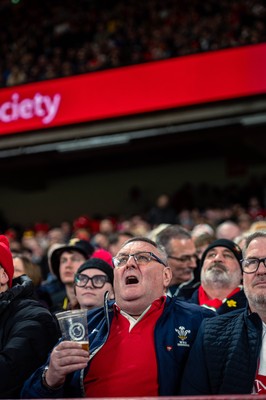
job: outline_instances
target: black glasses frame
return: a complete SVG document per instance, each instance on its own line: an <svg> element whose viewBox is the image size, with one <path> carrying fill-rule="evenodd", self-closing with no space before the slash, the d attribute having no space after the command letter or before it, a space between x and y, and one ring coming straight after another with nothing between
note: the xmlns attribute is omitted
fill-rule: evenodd
<svg viewBox="0 0 266 400"><path fill-rule="evenodd" d="M75 285L78 287L86 287L86 286L90 280L91 282L93 287L96 288L103 288L104 285L108 282L110 282L108 276L102 275L95 275L91 277L89 277L86 275L81 273L75 275ZM84 284L79 284L79 279L80 275L82 277ZM101 284L95 284L100 277L102 281Z"/></svg>
<svg viewBox="0 0 266 400"><path fill-rule="evenodd" d="M140 255L144 254L149 256L148 259L147 263L144 263L144 265L150 262L152 259L165 266L166 267L167 265L157 256L152 252L148 252L145 251L136 253L132 254L124 255L122 256L128 259L126 261L121 267L120 263L122 262L120 262L118 257L113 257L113 264L115 268L120 268L126 265L130 257L133 257L136 263L138 264L142 264L140 263L139 263L137 257Z"/></svg>
<svg viewBox="0 0 266 400"><path fill-rule="evenodd" d="M265 268L266 268L266 257L260 258L252 257L254 258L242 259L241 262L242 271L247 274L251 274L257 272L258 269L261 262L263 263ZM249 271L245 270L244 263L252 261L257 265L255 269L251 271Z"/></svg>

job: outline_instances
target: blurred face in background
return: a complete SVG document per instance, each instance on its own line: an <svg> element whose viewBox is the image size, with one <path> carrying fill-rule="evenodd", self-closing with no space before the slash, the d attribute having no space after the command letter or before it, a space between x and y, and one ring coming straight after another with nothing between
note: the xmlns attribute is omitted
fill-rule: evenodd
<svg viewBox="0 0 266 400"><path fill-rule="evenodd" d="M170 286L177 285L190 280L193 279L193 272L197 266L197 259L196 248L193 239L186 239L172 238L170 242L170 246L171 250L168 255L168 264L172 271L172 278Z"/></svg>
<svg viewBox="0 0 266 400"><path fill-rule="evenodd" d="M78 269L86 260L86 259L80 252L73 250L75 251L65 251L61 254L60 259L60 266L59 270L61 282L65 284L69 284L74 283L74 276Z"/></svg>
<svg viewBox="0 0 266 400"><path fill-rule="evenodd" d="M13 258L14 270L14 278L16 278L26 273L23 262L19 257L15 257Z"/></svg>

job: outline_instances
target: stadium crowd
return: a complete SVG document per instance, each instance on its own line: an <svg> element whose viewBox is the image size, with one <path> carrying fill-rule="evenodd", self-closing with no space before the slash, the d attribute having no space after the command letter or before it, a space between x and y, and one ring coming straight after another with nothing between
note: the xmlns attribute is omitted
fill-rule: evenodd
<svg viewBox="0 0 266 400"><path fill-rule="evenodd" d="M115 255L119 247L120 241L132 236L142 236L149 237L154 240L156 235L162 227L178 224L189 231L196 239L203 234L202 241L199 237L199 248L202 242L205 242L205 234L209 235L211 239L225 237L231 240L237 239L240 243L246 233L258 228L266 229L266 208L262 197L251 194L246 205L236 202L226 203L218 202L214 205L207 205L203 208L195 206L191 207L183 205L180 209L176 208L173 197L165 193L161 193L151 206L144 213L142 209L130 215L95 215L86 214L77 216L73 221L66 220L56 225L40 220L26 226L22 226L18 224L9 224L3 219L0 225L0 232L7 236L10 242L11 251L15 254L23 254L40 267L43 281L49 274L49 248L55 244L65 244L73 238L89 241L96 248L102 248Z"/></svg>
<svg viewBox="0 0 266 400"><path fill-rule="evenodd" d="M62 77L159 60L202 52L260 43L266 41L266 9L264 0L222 0L218 2L214 0L201 1L197 0L164 0L151 0L143 1L129 0L125 2L120 0L78 0L74 2L70 0L47 1L22 0L13 2L7 0L0 3L0 21L3 28L0 33L0 87L4 87Z"/></svg>
<svg viewBox="0 0 266 400"><path fill-rule="evenodd" d="M1 398L36 398L93 397L168 396L180 394L266 393L266 359L265 273L266 209L265 178L240 190L233 186L226 189L204 185L196 188L187 183L172 195L160 193L154 203L147 205L137 187L131 192L131 214L94 216L89 213L55 224L40 219L26 226L11 224L0 214L0 284ZM0 5L0 20L3 28L0 33L0 88L63 77L209 51L266 42L266 7L263 0L205 0L164 0L129 1L115 0L48 0L41 2L30 0L2 1ZM63 340L58 343L59 333L53 313L74 308L88 308L90 355L77 343ZM200 341L213 347L206 358L197 349L203 349ZM102 295L92 305L91 300L97 291ZM109 365L115 358L119 360L111 371ZM105 307L105 317L100 316L102 303ZM219 382L220 371L225 371L223 381ZM205 317L200 332L196 340L197 330ZM195 339L195 348L186 362ZM182 385L183 372L187 362L187 367ZM237 370L241 379L235 380ZM134 361L130 370L129 358ZM194 297L187 297L188 290ZM221 347L220 336L225 344Z"/></svg>

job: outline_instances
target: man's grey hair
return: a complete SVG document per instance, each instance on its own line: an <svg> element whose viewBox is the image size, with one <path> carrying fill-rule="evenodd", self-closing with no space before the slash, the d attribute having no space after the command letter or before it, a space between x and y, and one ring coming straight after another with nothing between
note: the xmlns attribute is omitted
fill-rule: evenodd
<svg viewBox="0 0 266 400"><path fill-rule="evenodd" d="M252 241L258 238L266 238L266 230L260 230L262 231L257 231L253 233L252 233L245 238L245 243L242 249L243 258L245 258L247 250L249 246Z"/></svg>
<svg viewBox="0 0 266 400"><path fill-rule="evenodd" d="M172 251L172 249L170 243L171 239L188 239L186 240L192 239L192 236L190 232L186 229L179 225L171 225L162 230L158 235L156 239L156 243L160 246L163 247L168 255L171 255Z"/></svg>
<svg viewBox="0 0 266 400"><path fill-rule="evenodd" d="M164 261L167 266L168 263L167 258L167 254L165 250L161 245L146 237L139 236L135 236L135 237L128 239L126 242L125 241L120 249L120 250L124 248L123 247L130 243L137 242L144 242L150 244L157 249L160 254L162 261Z"/></svg>

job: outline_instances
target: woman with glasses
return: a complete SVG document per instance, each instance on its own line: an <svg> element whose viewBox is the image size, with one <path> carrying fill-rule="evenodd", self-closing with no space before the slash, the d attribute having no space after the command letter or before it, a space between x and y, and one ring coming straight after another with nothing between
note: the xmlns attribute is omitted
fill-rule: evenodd
<svg viewBox="0 0 266 400"><path fill-rule="evenodd" d="M91 258L81 265L75 275L74 286L76 297L78 302L81 309L92 309L96 307L102 307L104 303L104 296L107 291L109 294L109 299L114 299L113 280L113 268L105 261L99 258Z"/></svg>

